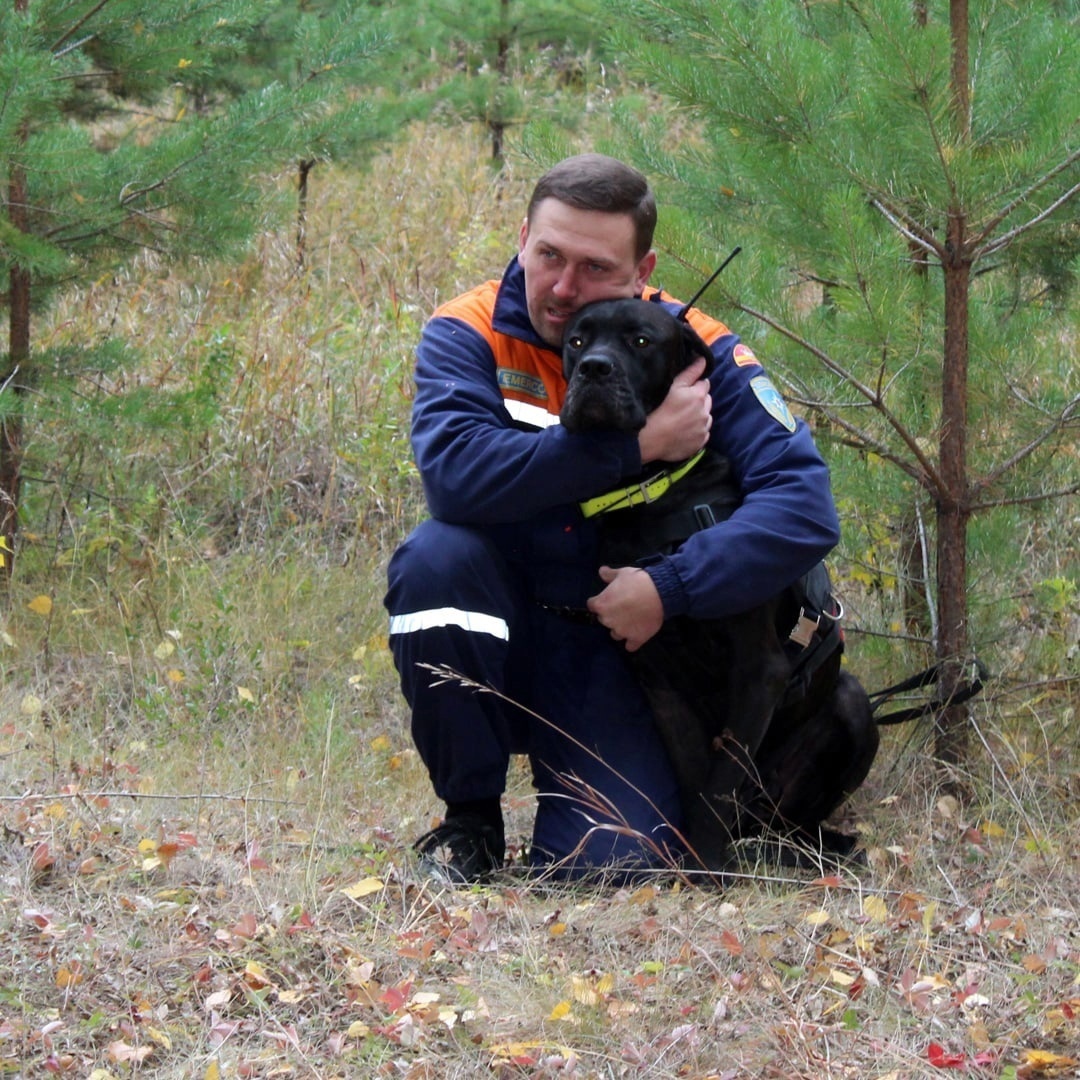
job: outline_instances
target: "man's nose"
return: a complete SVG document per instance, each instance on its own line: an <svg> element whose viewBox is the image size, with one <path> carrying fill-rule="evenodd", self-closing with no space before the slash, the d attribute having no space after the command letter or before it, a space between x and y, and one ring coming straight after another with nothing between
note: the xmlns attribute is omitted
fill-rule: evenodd
<svg viewBox="0 0 1080 1080"><path fill-rule="evenodd" d="M570 298L576 295L578 290L576 270L573 267L565 266L558 278L552 286L552 292L562 298Z"/></svg>

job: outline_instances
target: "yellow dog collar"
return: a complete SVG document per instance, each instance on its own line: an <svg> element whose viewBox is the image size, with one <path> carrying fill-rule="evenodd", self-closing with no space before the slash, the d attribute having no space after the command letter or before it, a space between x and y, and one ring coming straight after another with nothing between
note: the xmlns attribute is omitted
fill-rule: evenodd
<svg viewBox="0 0 1080 1080"><path fill-rule="evenodd" d="M665 494L672 485L684 477L701 459L705 453L704 448L673 470L664 469L649 478L628 486L619 488L581 503L580 507L584 516L588 518L607 512L623 509L654 502Z"/></svg>

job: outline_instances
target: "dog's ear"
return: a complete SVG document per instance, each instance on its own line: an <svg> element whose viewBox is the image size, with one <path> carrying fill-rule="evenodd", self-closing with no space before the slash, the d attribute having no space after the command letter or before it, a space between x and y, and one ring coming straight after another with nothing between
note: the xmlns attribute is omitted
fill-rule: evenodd
<svg viewBox="0 0 1080 1080"><path fill-rule="evenodd" d="M681 321L683 343L684 367L690 365L696 356L703 356L706 360L705 376L711 375L714 365L714 359L711 349L690 325L686 321Z"/></svg>

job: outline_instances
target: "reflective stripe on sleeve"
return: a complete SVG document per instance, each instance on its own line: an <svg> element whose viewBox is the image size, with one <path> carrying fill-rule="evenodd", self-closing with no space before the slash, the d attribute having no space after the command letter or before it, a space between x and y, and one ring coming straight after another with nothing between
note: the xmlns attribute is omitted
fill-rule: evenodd
<svg viewBox="0 0 1080 1080"><path fill-rule="evenodd" d="M391 616L389 635L412 633L423 630L452 626L456 626L470 633L486 633L505 641L509 641L509 627L505 620L488 614L466 611L454 608L444 607Z"/></svg>
<svg viewBox="0 0 1080 1080"><path fill-rule="evenodd" d="M537 428L545 428L560 423L559 415L550 413L544 408L524 402L512 399L504 399L503 404L513 419Z"/></svg>

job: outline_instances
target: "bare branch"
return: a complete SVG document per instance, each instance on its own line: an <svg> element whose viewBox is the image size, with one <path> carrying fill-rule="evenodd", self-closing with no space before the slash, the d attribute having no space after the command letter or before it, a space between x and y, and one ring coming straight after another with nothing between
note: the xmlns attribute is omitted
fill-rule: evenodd
<svg viewBox="0 0 1080 1080"><path fill-rule="evenodd" d="M828 370L837 375L858 392L886 421L918 463L918 470L908 463L904 470L932 493L939 493L944 490L941 478L934 464L926 454L916 438L885 405L880 395L862 382L823 351L785 325L768 315L733 300L733 304L741 311L776 330L780 334L810 353ZM901 464L894 456L888 456L888 460Z"/></svg>
<svg viewBox="0 0 1080 1080"><path fill-rule="evenodd" d="M100 11L108 4L109 0L100 0L97 4L86 12L83 16L75 21L57 40L51 47L50 51L55 53L58 49L95 15Z"/></svg>
<svg viewBox="0 0 1080 1080"><path fill-rule="evenodd" d="M992 232L1020 206L1029 200L1034 193L1040 190L1053 179L1080 160L1080 150L1076 150L1056 166L1033 183L1008 204L984 226L977 237L972 240L978 257L1000 248L1001 242L995 241L984 250L977 247L990 236ZM1071 191L1055 202L1053 207L1028 223L1005 235L1010 238L1041 220L1050 212L1061 205L1076 193L1078 187L1074 186Z"/></svg>
<svg viewBox="0 0 1080 1080"><path fill-rule="evenodd" d="M1080 395L1076 395L1038 436L1026 445L1018 450L1006 460L972 486L974 491L981 491L994 485L1008 472L1033 454L1075 419L1077 409L1080 405ZM1026 399L1013 387L1014 392L1021 400L1033 407L1033 403Z"/></svg>
<svg viewBox="0 0 1080 1080"><path fill-rule="evenodd" d="M871 198L871 205L889 221L897 231L914 245L931 254L940 258L944 258L944 248L925 227L899 210L890 208L877 196Z"/></svg>
<svg viewBox="0 0 1080 1080"><path fill-rule="evenodd" d="M858 451L871 453L896 466L921 485L925 485L925 476L916 465L893 452L885 443L872 437L868 432L849 421L834 407L801 391L790 378L779 372L775 375L784 387L789 401L806 409L820 414L830 423L844 432L848 438L839 440L842 444ZM867 408L872 406L854 406Z"/></svg>
<svg viewBox="0 0 1080 1080"><path fill-rule="evenodd" d="M1031 505L1043 502L1064 498L1080 493L1080 482L1071 486L1054 491L1034 493L1030 495L1004 498L970 503L968 508L974 513L1011 506Z"/></svg>
<svg viewBox="0 0 1080 1080"><path fill-rule="evenodd" d="M993 254L1005 247L1019 236L1033 228L1052 215L1059 209L1073 199L1080 191L1080 182L1033 218L1011 230L997 239L974 251L972 255L973 260L985 257Z"/></svg>

